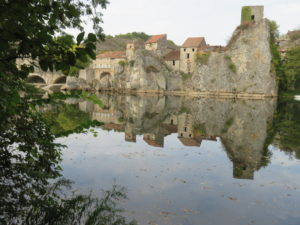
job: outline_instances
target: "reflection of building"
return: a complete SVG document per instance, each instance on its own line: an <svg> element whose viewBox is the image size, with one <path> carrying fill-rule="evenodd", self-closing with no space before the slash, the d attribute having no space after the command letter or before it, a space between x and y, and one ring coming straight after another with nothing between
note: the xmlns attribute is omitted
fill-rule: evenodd
<svg viewBox="0 0 300 225"><path fill-rule="evenodd" d="M193 120L192 115L187 113L184 113L178 116L178 137L183 138L192 138L194 137L193 130Z"/></svg>
<svg viewBox="0 0 300 225"><path fill-rule="evenodd" d="M127 123L125 127L125 140L129 142L136 142L136 134L134 132L134 128L132 124L131 123Z"/></svg>
<svg viewBox="0 0 300 225"><path fill-rule="evenodd" d="M164 145L164 138L165 136L160 127L158 127L150 133L145 133L143 139L145 142L154 147L163 147Z"/></svg>

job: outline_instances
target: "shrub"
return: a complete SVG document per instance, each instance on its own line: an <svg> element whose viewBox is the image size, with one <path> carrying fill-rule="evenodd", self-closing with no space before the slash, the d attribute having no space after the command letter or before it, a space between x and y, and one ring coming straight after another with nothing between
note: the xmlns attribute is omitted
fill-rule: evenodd
<svg viewBox="0 0 300 225"><path fill-rule="evenodd" d="M204 53L199 53L199 52L195 54L195 62L206 65L208 64L208 61L211 53L210 52Z"/></svg>
<svg viewBox="0 0 300 225"><path fill-rule="evenodd" d="M181 72L181 74L183 81L184 81L191 78L192 76L193 75L189 73L185 73Z"/></svg>
<svg viewBox="0 0 300 225"><path fill-rule="evenodd" d="M128 62L126 61L119 61L118 64L123 67L127 66L128 64Z"/></svg>
<svg viewBox="0 0 300 225"><path fill-rule="evenodd" d="M228 63L228 67L232 72L236 73L237 71L236 65L233 63L231 57L227 55L224 56L225 59Z"/></svg>
<svg viewBox="0 0 300 225"><path fill-rule="evenodd" d="M231 71L235 73L237 72L237 70L236 66L232 61L228 66Z"/></svg>
<svg viewBox="0 0 300 225"><path fill-rule="evenodd" d="M242 8L242 15L241 20L242 24L244 22L250 22L251 20L251 7L247 6L246 6Z"/></svg>

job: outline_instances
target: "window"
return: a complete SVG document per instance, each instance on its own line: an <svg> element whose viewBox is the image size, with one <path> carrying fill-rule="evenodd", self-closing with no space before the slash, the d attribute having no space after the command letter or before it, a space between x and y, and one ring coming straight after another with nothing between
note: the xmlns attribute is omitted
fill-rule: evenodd
<svg viewBox="0 0 300 225"><path fill-rule="evenodd" d="M187 54L187 59L191 58L190 57L190 54L188 52Z"/></svg>
<svg viewBox="0 0 300 225"><path fill-rule="evenodd" d="M184 53L186 51L185 47L184 49Z"/></svg>
<svg viewBox="0 0 300 225"><path fill-rule="evenodd" d="M252 15L251 18L252 21L256 20L255 19L255 15Z"/></svg>
<svg viewBox="0 0 300 225"><path fill-rule="evenodd" d="M171 121L171 125L173 125L173 118Z"/></svg>
<svg viewBox="0 0 300 225"><path fill-rule="evenodd" d="M194 52L195 50L193 47L192 51Z"/></svg>
<svg viewBox="0 0 300 225"><path fill-rule="evenodd" d="M184 129L185 133L187 131L187 127L185 127Z"/></svg>
<svg viewBox="0 0 300 225"><path fill-rule="evenodd" d="M173 60L173 66L175 66L176 62L177 61Z"/></svg>

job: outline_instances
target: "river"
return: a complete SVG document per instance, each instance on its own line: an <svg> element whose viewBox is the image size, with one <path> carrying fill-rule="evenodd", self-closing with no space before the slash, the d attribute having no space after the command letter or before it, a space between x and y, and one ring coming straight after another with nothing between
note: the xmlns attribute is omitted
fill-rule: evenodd
<svg viewBox="0 0 300 225"><path fill-rule="evenodd" d="M74 181L73 190L79 193L91 193L96 196L101 195L101 190L109 189L115 184L125 187L128 199L120 202L126 218L137 220L139 224L214 224L230 225L234 224L295 225L300 222L300 141L300 104L293 100L285 101L275 99L251 100L196 98L165 96L133 96L98 94L103 106L83 99L67 99L64 104L44 106L42 110L46 119L52 121L52 131L57 134L63 134L88 120L96 120L104 124L88 130L84 133L74 133L59 136L55 141L67 146L63 151L62 172L64 177Z"/></svg>

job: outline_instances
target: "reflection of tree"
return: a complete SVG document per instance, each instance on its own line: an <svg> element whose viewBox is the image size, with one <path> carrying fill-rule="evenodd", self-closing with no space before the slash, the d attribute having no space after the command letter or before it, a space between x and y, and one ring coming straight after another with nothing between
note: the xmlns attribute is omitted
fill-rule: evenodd
<svg viewBox="0 0 300 225"><path fill-rule="evenodd" d="M76 132L81 132L86 128L97 125L101 125L101 123L96 121L92 121L90 118L89 114L84 112L80 111L77 105L72 105L61 102L60 104L56 104L52 109L43 113L43 117L46 121L49 126L50 126L52 133L56 135L57 136L63 136Z"/></svg>
<svg viewBox="0 0 300 225"><path fill-rule="evenodd" d="M275 138L274 142L276 146L277 144L281 150L292 153L293 152L295 152L295 156L299 159L300 159L300 116L299 118L300 112L300 104L297 102L290 102L284 101L279 104L278 108L277 123L275 124L277 132Z"/></svg>
<svg viewBox="0 0 300 225"><path fill-rule="evenodd" d="M46 123L39 113L35 111L32 105L33 96L29 96L10 103L14 105L6 105L1 112L0 135L0 224L28 224L32 225L47 224L51 225L72 224L127 224L124 217L120 216L120 210L116 208L118 200L126 197L123 189L115 187L110 191L105 192L103 198L94 198L89 195L80 195L70 194L70 182L65 180L59 180L61 169L59 165L61 158L61 145L54 143L55 137ZM77 114L75 109L71 107L68 112L77 119L80 114ZM75 127L71 121L68 129L72 129Z"/></svg>

